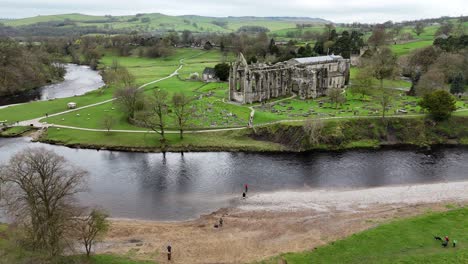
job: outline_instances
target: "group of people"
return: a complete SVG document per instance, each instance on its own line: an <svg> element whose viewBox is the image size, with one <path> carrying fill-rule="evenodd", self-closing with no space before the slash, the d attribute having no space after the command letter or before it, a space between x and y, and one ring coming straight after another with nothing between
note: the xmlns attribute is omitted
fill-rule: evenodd
<svg viewBox="0 0 468 264"><path fill-rule="evenodd" d="M437 236L433 237L437 240L438 240L442 241L442 245L443 247L447 247L449 244L450 240L448 236L445 236L443 240L441 237ZM452 242L452 246L455 247L456 247L457 243L457 240L453 240Z"/></svg>

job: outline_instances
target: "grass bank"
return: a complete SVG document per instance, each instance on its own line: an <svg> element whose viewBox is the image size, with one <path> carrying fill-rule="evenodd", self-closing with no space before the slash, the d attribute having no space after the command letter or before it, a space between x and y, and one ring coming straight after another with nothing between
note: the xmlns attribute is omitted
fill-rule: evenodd
<svg viewBox="0 0 468 264"><path fill-rule="evenodd" d="M288 253L260 263L264 264L276 264L281 259L286 260L288 264L317 263L433 263L468 263L468 208L463 208L441 213L430 213L419 217L395 221L351 236L347 238L313 250L301 253ZM451 246L446 248L441 246L441 242L434 239L434 235L442 237L446 235L459 242L455 248Z"/></svg>
<svg viewBox="0 0 468 264"><path fill-rule="evenodd" d="M30 131L35 130L36 129L31 127L25 126L18 126L14 127L6 128L5 130L1 131L0 132L0 137L18 137Z"/></svg>
<svg viewBox="0 0 468 264"><path fill-rule="evenodd" d="M80 148L103 149L150 152L171 151L231 151L276 152L286 151L295 152L317 150L341 150L361 148L398 147L402 146L425 147L436 145L468 145L468 117L453 116L449 121L437 122L421 117L413 118L387 118L385 122L378 118L331 120L324 121L318 144L311 144L310 135L305 131L302 122L286 123L281 123L240 130L215 132L185 134L184 139L180 139L178 134L167 134L166 148L162 147L159 135L154 133L104 132L95 132L51 127L38 139L42 142Z"/></svg>

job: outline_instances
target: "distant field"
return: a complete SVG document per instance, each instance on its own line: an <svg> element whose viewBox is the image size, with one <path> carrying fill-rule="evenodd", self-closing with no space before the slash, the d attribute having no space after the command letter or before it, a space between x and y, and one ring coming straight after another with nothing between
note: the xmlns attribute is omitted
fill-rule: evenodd
<svg viewBox="0 0 468 264"><path fill-rule="evenodd" d="M166 31L173 30L178 31L189 30L195 32L218 32L223 33L234 32L243 26L260 26L265 27L272 31L295 27L296 23L324 23L328 21L317 19L307 19L299 20L292 18L270 18L248 17L238 17L218 18L198 16L170 16L157 13L152 14L146 14L127 16L94 16L79 14L67 14L59 15L41 16L12 20L7 20L3 23L9 26L23 26L30 25L42 22L61 22L66 20L72 22L81 27L88 26L95 26L99 28L114 29L126 29L146 31ZM225 26L213 23L215 21L222 21L227 23Z"/></svg>

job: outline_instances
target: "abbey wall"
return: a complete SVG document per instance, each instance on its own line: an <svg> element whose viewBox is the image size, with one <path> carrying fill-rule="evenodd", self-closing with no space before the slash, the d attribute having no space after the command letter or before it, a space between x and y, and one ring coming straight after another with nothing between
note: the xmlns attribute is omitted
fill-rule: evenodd
<svg viewBox="0 0 468 264"><path fill-rule="evenodd" d="M313 98L326 95L328 90L333 87L343 88L349 83L350 61L339 56L334 55L304 58L298 58L272 65L262 64L256 64L248 65L243 55L240 53L236 62L232 64L230 72L229 85L230 87L229 100L245 104L257 102L262 102L274 98L296 94L302 99Z"/></svg>

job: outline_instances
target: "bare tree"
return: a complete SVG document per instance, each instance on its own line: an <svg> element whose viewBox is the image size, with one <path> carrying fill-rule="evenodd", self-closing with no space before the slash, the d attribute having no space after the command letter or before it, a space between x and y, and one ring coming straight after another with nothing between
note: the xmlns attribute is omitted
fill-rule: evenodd
<svg viewBox="0 0 468 264"><path fill-rule="evenodd" d="M422 75L418 83L415 88L416 94L419 96L423 96L427 94L429 94L435 91L436 90L445 90L447 89L445 84L444 75L442 72L431 68L430 70Z"/></svg>
<svg viewBox="0 0 468 264"><path fill-rule="evenodd" d="M373 55L368 59L364 61L364 63L372 76L380 81L380 88L383 89L383 79L389 79L393 78L397 73L398 68L397 61L397 57L393 53L388 47L382 47L375 50Z"/></svg>
<svg viewBox="0 0 468 264"><path fill-rule="evenodd" d="M127 114L128 118L134 118L135 113L138 108L139 102L141 102L142 98L142 91L139 89L135 87L126 87L118 89L117 89L114 95L115 101L118 106Z"/></svg>
<svg viewBox="0 0 468 264"><path fill-rule="evenodd" d="M173 107L174 113L176 117L176 125L178 126L180 133L180 138L183 139L183 133L189 124L190 121L193 116L194 112L194 108L191 107L191 105L192 99L184 94L182 93L176 93L172 98Z"/></svg>
<svg viewBox="0 0 468 264"><path fill-rule="evenodd" d="M106 129L109 134L110 132L110 131L114 125L115 125L116 121L114 117L108 114L106 115L105 115L101 121L102 122L102 126Z"/></svg>
<svg viewBox="0 0 468 264"><path fill-rule="evenodd" d="M323 137L324 121L318 118L313 118L315 119L307 119L304 124L303 129L304 127L304 130L308 136L308 142L313 145L318 145L322 139Z"/></svg>
<svg viewBox="0 0 468 264"><path fill-rule="evenodd" d="M29 148L18 153L11 158L8 164L1 167L0 176L2 187L2 203L18 225L24 228L29 243L34 250L43 250L52 256L60 254L65 247L66 235L77 212L74 203L74 196L82 190L86 172L67 163L64 158L52 151L44 148Z"/></svg>
<svg viewBox="0 0 468 264"><path fill-rule="evenodd" d="M109 227L109 223L107 219L108 215L104 212L97 209L93 209L90 214L84 217L76 219L77 223L76 226L79 238L85 247L86 253L89 258L92 248L98 240L107 232Z"/></svg>
<svg viewBox="0 0 468 264"><path fill-rule="evenodd" d="M372 83L372 76L370 75L368 70L364 68L358 72L352 86L350 88L351 91L356 94L360 94L361 96L361 100L365 100L364 99L366 95L368 96L371 95Z"/></svg>
<svg viewBox="0 0 468 264"><path fill-rule="evenodd" d="M328 95L331 103L335 104L335 108L338 108L338 105L344 103L346 99L343 94L343 90L341 88L333 87L335 88L330 88L328 91Z"/></svg>
<svg viewBox="0 0 468 264"><path fill-rule="evenodd" d="M392 96L391 91L390 89L380 88L378 92L378 101L382 109L382 117L383 121L385 119L385 115L388 110L388 109L391 104L392 100Z"/></svg>
<svg viewBox="0 0 468 264"><path fill-rule="evenodd" d="M161 140L164 144L165 140L165 137L166 120L168 112L168 92L159 89L154 91L151 97L145 104L145 110L141 115L139 119L143 121L146 126L151 129L157 133L161 136Z"/></svg>

